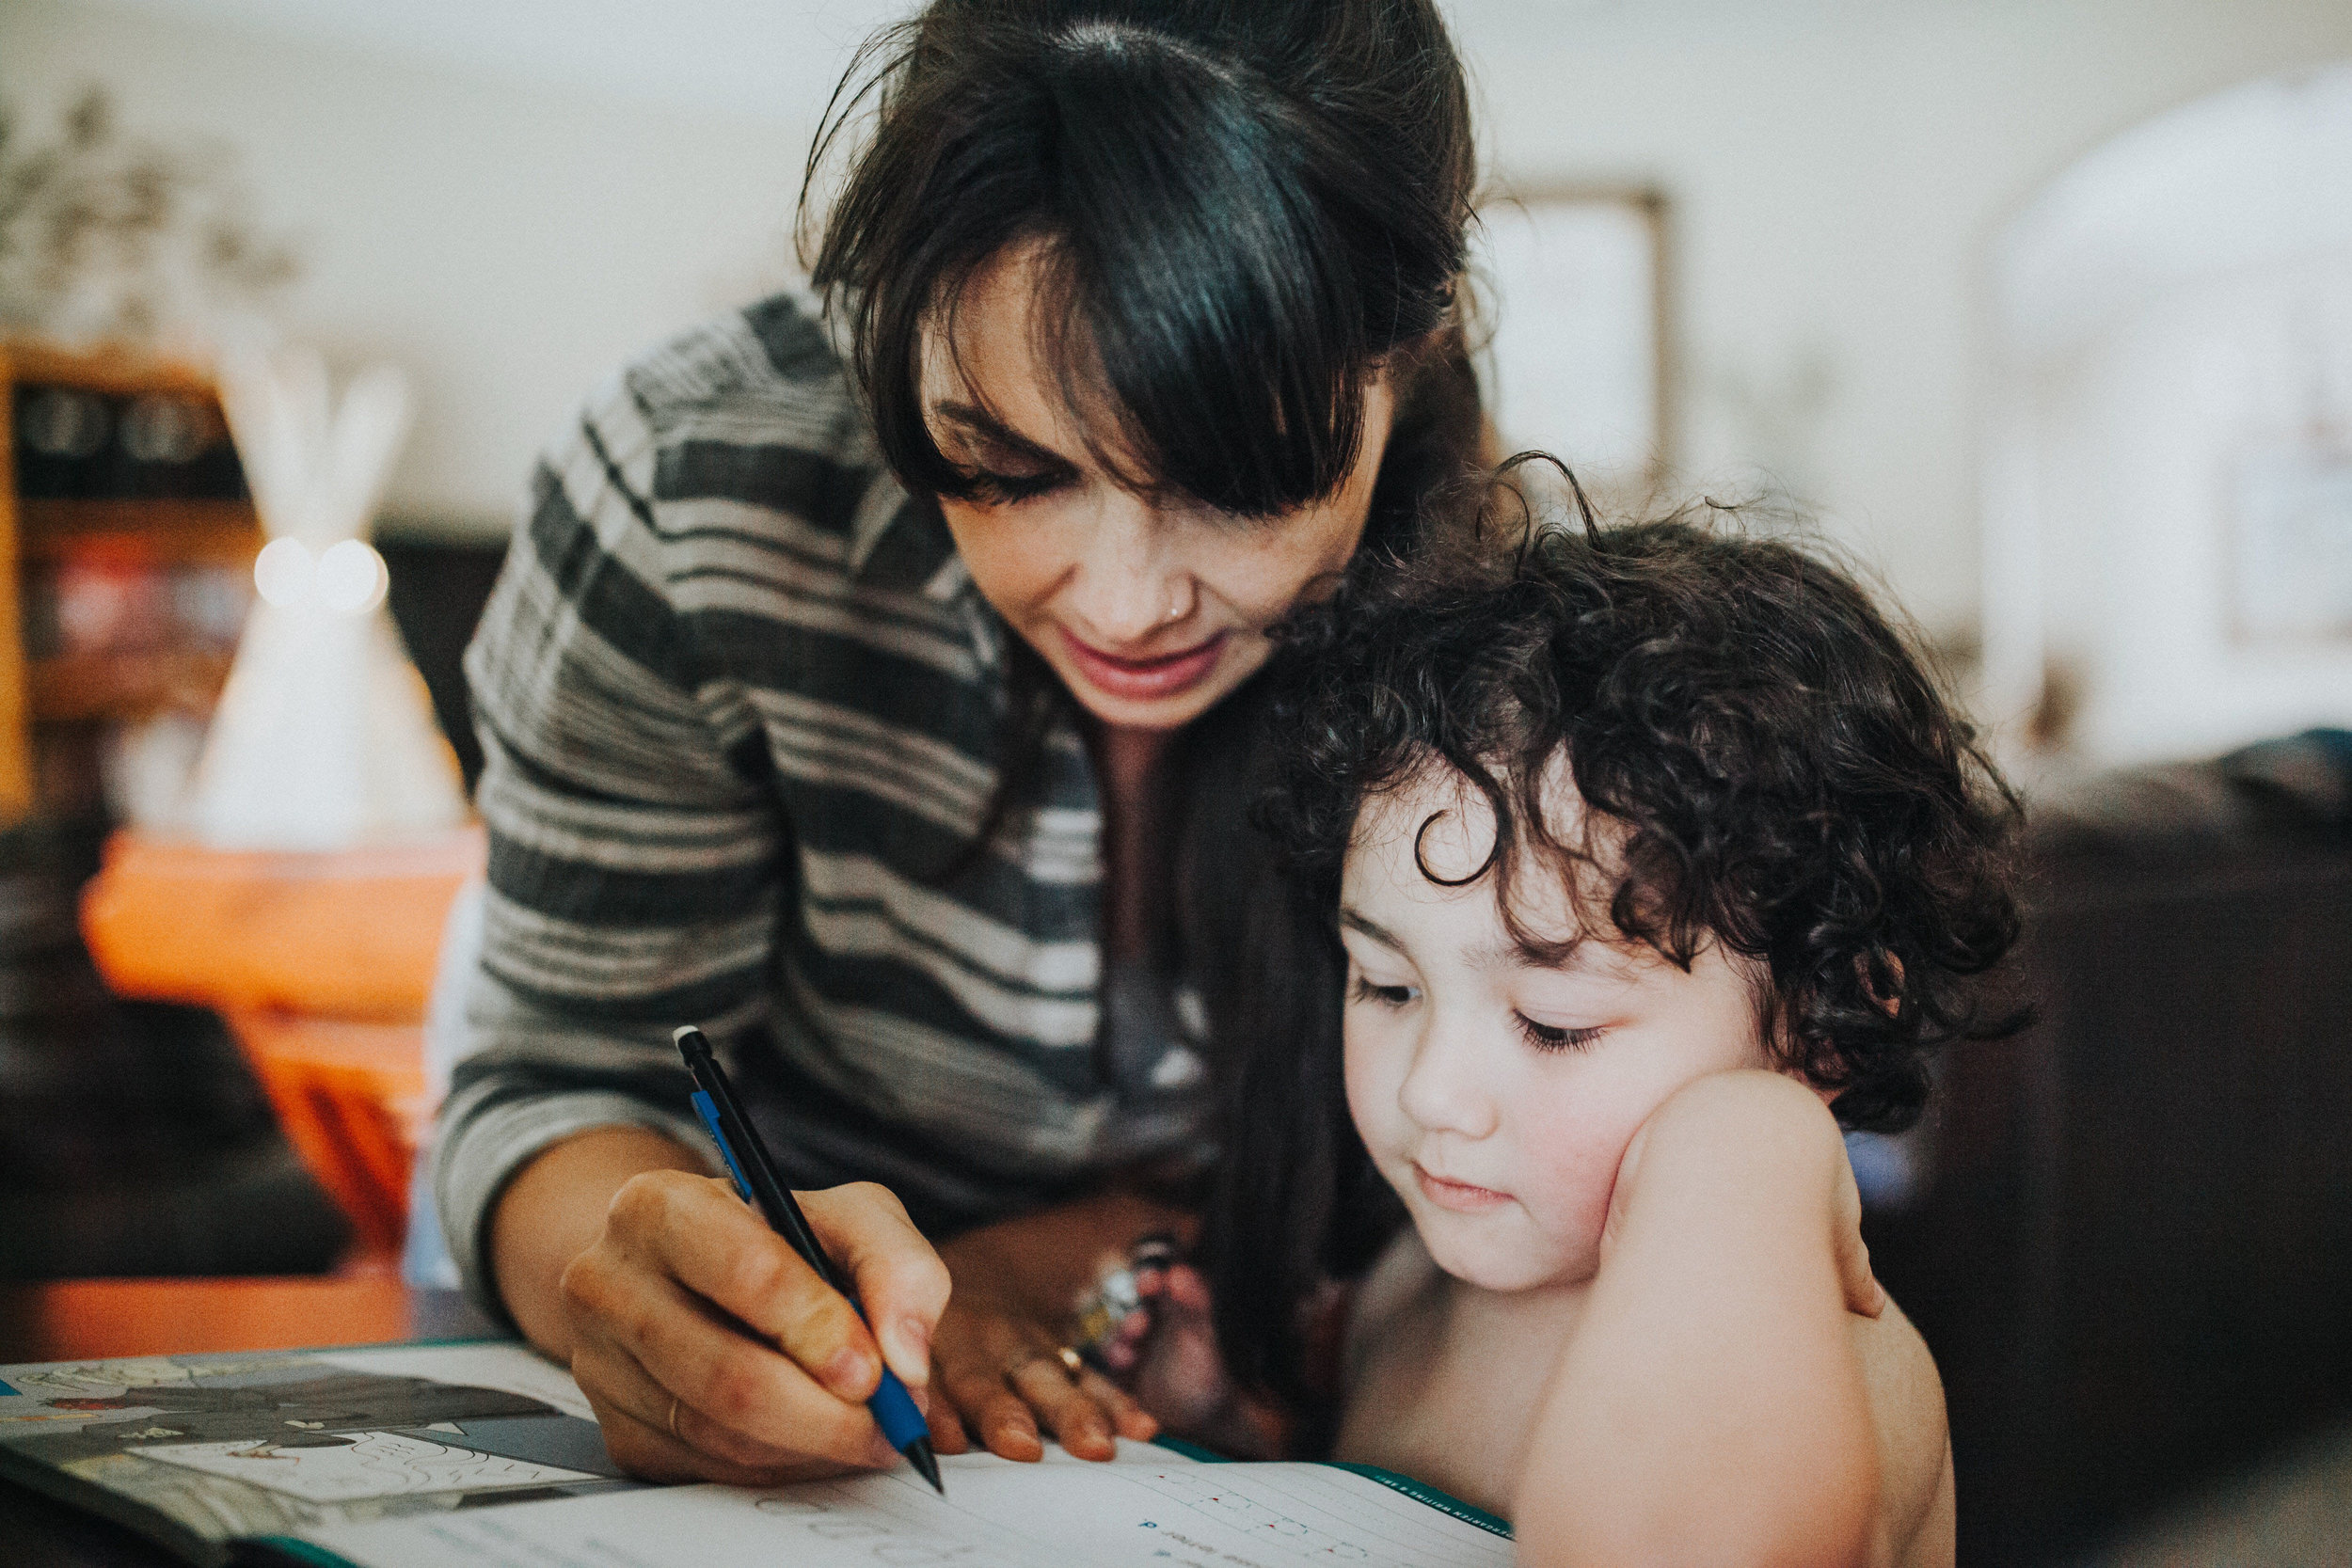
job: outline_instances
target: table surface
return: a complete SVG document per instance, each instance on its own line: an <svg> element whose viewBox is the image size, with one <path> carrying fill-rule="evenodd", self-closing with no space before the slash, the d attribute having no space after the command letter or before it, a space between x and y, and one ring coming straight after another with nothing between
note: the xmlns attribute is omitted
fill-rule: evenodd
<svg viewBox="0 0 2352 1568"><path fill-rule="evenodd" d="M389 1276L308 1279L82 1280L0 1288L0 1363L487 1337L499 1331L453 1291L410 1289ZM64 1568L166 1568L182 1560L124 1527L72 1510L11 1482L0 1481L0 1553L8 1561Z"/></svg>

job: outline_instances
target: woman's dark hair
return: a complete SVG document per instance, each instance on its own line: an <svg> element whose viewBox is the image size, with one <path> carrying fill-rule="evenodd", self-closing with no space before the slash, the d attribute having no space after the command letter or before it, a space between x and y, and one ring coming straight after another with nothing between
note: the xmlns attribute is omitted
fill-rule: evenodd
<svg viewBox="0 0 2352 1568"><path fill-rule="evenodd" d="M1475 165L1464 77L1434 4L1422 0L939 0L875 38L845 81L811 153L803 234L831 161L863 137L814 248L811 277L851 326L852 360L886 462L917 493L972 495L975 478L940 451L925 418L920 381L925 341L944 329L949 351L964 290L993 259L1035 245L1041 361L1058 368L1061 396L1110 470L1140 487L1164 487L1245 519L1292 510L1332 492L1352 468L1361 442L1367 372L1386 362L1400 375L1399 411L1389 464L1425 462L1432 439L1457 467L1477 438L1476 394L1454 310ZM1384 483L1367 537L1377 546L1412 524L1419 488Z"/></svg>
<svg viewBox="0 0 2352 1568"><path fill-rule="evenodd" d="M1099 460L1123 483L1190 497L1248 524L1329 495L1360 455L1370 372L1387 371L1395 405L1352 577L1416 554L1432 496L1464 480L1477 461L1483 420L1458 301L1476 163L1464 75L1433 0L935 0L913 19L876 37L845 81L812 152L802 212L807 240L836 163L848 170L806 251L812 277L843 325L883 460L914 493L985 494L932 439L920 392L926 341L957 351L957 307L992 261L1029 246L1041 359ZM1160 850L1175 895L1157 911L1154 961L1200 987L1232 1150L1262 1142L1240 1132L1275 1091L1289 1104L1337 1049L1339 977L1327 913L1299 901L1246 818L1265 780L1268 676L1261 675L1176 736L1166 768L1174 817ZM1244 1256L1224 1243L1277 1213L1286 1233L1322 1238L1312 1267L1350 1273L1387 1233L1367 1203L1337 1204L1322 1161L1346 1166L1354 1136L1343 1120L1298 1164L1221 1160L1208 1199L1211 1258ZM965 858L942 871L943 883L963 875L1032 787L1050 736L1074 705L1037 654L1011 637L998 784ZM1248 1041L1281 1041L1287 1053L1243 1050Z"/></svg>
<svg viewBox="0 0 2352 1568"><path fill-rule="evenodd" d="M1976 985L2018 935L2009 857L2018 804L1912 647L1850 577L1788 541L1749 533L1723 515L1600 528L1576 491L1583 526L1525 526L1516 547L1497 548L1492 517L1471 539L1367 577L1298 627L1274 708L1285 752L1260 816L1330 933L1341 868L1365 803L1439 770L1456 775L1490 806L1498 829L1486 864L1509 934L1541 962L1584 938L1645 944L1683 968L1712 940L1754 968L1763 1039L1785 1067L1836 1095L1832 1108L1847 1128L1897 1131L1916 1119L1928 1093L1927 1052L1950 1041L2000 1037L2024 1022ZM1280 1098L1244 1126L1236 1161L1279 1170L1296 1158L1322 1162L1287 1180L1345 1183L1360 1201L1364 1160L1349 1144L1332 1035L1302 1042L1327 1059L1261 1071L1262 1091ZM1281 1233L1279 1215L1218 1272L1229 1350L1277 1386L1291 1367L1242 1344L1286 1323L1312 1279L1282 1260L1329 1253L1330 1233ZM1531 929L1510 890L1530 874L1566 887L1580 930ZM1583 809L1563 818L1562 765ZM1335 1185L1321 1206L1327 1224L1345 1203ZM1489 497L1526 505L1506 480Z"/></svg>
<svg viewBox="0 0 2352 1568"><path fill-rule="evenodd" d="M953 350L955 312L968 284L1011 246L1037 245L1041 362L1057 367L1060 395L1109 469L1136 485L1165 487L1247 520L1324 498L1350 473L1360 449L1368 372L1389 371L1395 409L1375 483L1359 560L1411 554L1428 497L1470 471L1483 436L1479 393L1457 301L1476 163L1463 71L1431 0L936 0L913 19L875 36L843 81L810 155L802 215L805 245L829 163L847 157L849 173L814 242L811 277L851 331L851 362L886 462L914 492L969 496L975 478L941 452L924 416L920 376L926 338L941 330ZM1230 700L1190 728L1172 760L1180 799L1212 798L1172 860L1199 894L1163 944L1165 960L1217 968L1232 909L1265 901L1263 867L1231 865L1240 883L1196 865L1197 850L1246 832L1240 775L1259 705ZM1035 786L1049 735L1075 706L1039 655L1012 637L996 786L964 854L942 869L943 883L967 872ZM1216 1033L1267 1027L1259 998L1234 994Z"/></svg>

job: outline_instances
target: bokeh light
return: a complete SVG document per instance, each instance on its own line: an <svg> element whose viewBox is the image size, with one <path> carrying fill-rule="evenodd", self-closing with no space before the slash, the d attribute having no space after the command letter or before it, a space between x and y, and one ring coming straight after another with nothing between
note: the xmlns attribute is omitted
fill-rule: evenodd
<svg viewBox="0 0 2352 1568"><path fill-rule="evenodd" d="M265 602L280 608L289 608L302 602L310 593L316 569L310 551L298 539L279 538L265 545L256 557L254 567L255 588Z"/></svg>
<svg viewBox="0 0 2352 1568"><path fill-rule="evenodd" d="M389 576L381 556L369 544L352 538L330 546L319 557L315 576L316 590L322 602L330 610L348 614L364 613L382 602Z"/></svg>

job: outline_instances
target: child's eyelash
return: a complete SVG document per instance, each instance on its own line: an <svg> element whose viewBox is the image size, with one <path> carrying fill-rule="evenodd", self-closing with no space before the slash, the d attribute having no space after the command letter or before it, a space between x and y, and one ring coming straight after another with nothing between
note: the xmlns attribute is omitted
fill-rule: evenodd
<svg viewBox="0 0 2352 1568"><path fill-rule="evenodd" d="M1359 975L1354 979L1351 994L1355 1001L1371 1003L1389 1007L1400 1007L1409 1002L1412 988L1400 986L1385 987L1372 985L1367 979Z"/></svg>
<svg viewBox="0 0 2352 1568"><path fill-rule="evenodd" d="M1597 1042L1604 1031L1597 1027L1562 1027L1541 1024L1515 1011L1514 1018L1521 1034L1531 1046L1543 1052L1581 1051Z"/></svg>

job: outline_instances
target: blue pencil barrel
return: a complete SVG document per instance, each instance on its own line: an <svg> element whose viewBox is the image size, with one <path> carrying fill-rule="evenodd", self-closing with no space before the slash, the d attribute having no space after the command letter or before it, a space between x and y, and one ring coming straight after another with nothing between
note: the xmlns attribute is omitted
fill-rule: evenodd
<svg viewBox="0 0 2352 1568"><path fill-rule="evenodd" d="M866 1402L893 1449L903 1451L915 1440L929 1437L929 1424L901 1381L885 1366L878 1387ZM697 1089L690 1099L719 1149L741 1197L748 1203L755 1202L753 1191L721 1126L715 1104L707 1093ZM863 1306L851 1303L863 1320Z"/></svg>
<svg viewBox="0 0 2352 1568"><path fill-rule="evenodd" d="M867 1400L868 1406L893 1449L903 1451L911 1443L929 1436L928 1423L910 1393L898 1377L885 1367L877 1391Z"/></svg>

